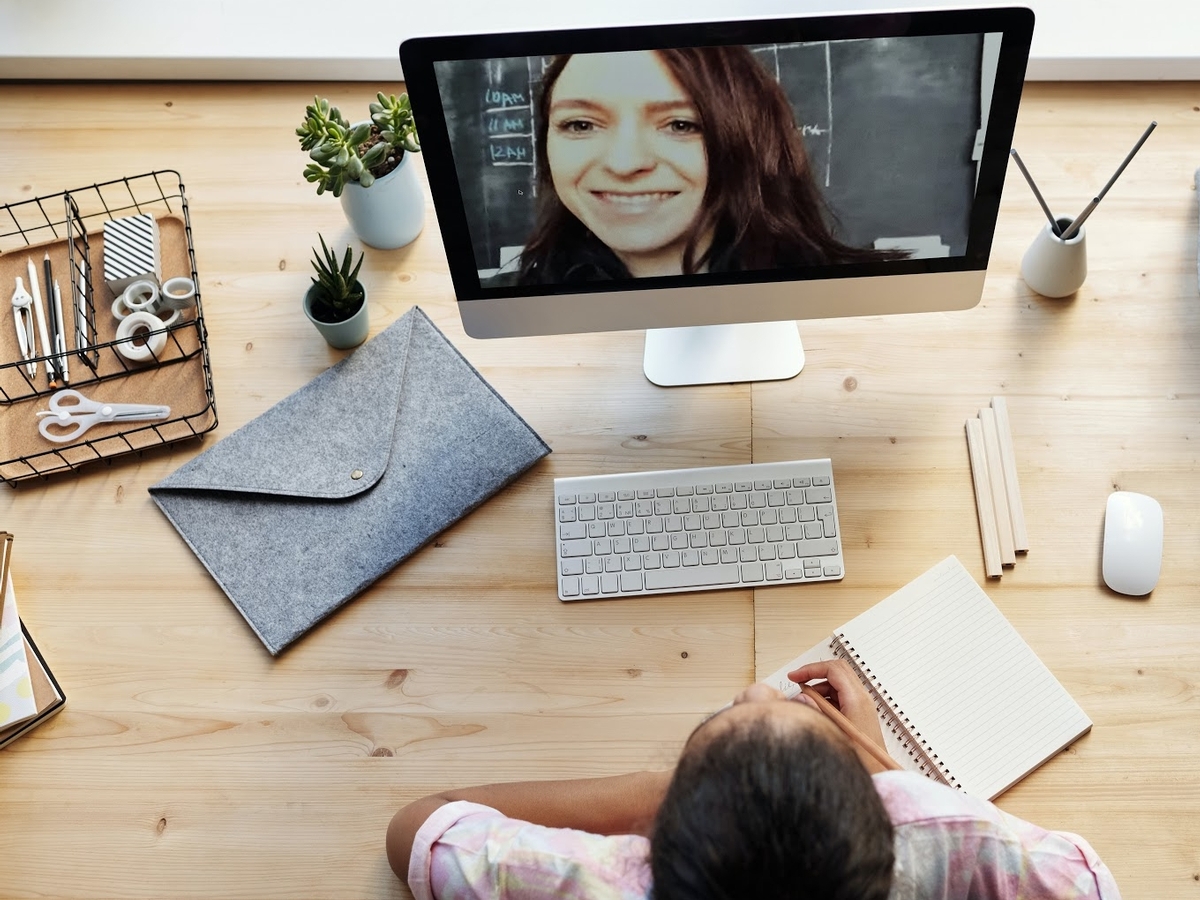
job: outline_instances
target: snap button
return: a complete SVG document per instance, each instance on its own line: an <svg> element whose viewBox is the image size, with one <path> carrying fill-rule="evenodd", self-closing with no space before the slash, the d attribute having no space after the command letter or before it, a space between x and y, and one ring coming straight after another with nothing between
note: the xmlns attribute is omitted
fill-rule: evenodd
<svg viewBox="0 0 1200 900"><path fill-rule="evenodd" d="M356 469L351 472L351 479L358 480L362 478L364 474L362 470Z"/></svg>

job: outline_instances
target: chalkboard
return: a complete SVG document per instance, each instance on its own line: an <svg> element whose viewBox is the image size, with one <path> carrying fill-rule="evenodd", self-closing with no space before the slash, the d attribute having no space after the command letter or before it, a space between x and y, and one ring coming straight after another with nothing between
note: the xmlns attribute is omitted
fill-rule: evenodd
<svg viewBox="0 0 1200 900"><path fill-rule="evenodd" d="M956 34L753 46L751 50L784 89L794 109L815 176L833 214L838 237L853 246L904 245L903 237L937 235L951 256L965 254L981 133L981 69L985 36ZM482 273L496 270L523 245L533 225L536 205L532 110L536 107L541 75L550 58L521 57L500 59L440 61L434 65L478 267Z"/></svg>

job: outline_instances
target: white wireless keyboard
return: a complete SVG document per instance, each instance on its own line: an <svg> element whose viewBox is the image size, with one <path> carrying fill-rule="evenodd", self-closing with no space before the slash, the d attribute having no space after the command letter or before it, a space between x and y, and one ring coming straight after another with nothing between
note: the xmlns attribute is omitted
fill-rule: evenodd
<svg viewBox="0 0 1200 900"><path fill-rule="evenodd" d="M555 518L559 597L562 601L837 580L843 578L843 560L831 461L819 459L555 479Z"/></svg>

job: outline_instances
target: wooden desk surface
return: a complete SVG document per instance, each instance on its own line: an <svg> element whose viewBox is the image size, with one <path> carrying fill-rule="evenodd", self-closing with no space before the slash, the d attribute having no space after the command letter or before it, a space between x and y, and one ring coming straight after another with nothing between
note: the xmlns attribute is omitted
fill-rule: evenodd
<svg viewBox="0 0 1200 900"><path fill-rule="evenodd" d="M1197 299L1195 170L1200 164L1200 85L1028 85L1015 142L1055 211L1071 215L1101 186L1152 117L1160 127L1087 225L1091 275L1074 300L1036 297L1018 277L1019 258L1044 220L1015 167L1010 173L982 304L969 312L802 323L808 366L793 382L658 390L640 375L641 333L476 342L462 333L435 223L402 251L367 253L374 333L417 303L555 449L548 459L274 661L149 499L146 488L337 361L299 311L317 231L339 242L351 236L337 202L306 184L293 130L315 92L349 111L365 107L375 88L333 84L4 85L0 93L0 203L161 168L178 168L188 189L221 425L210 438L0 492L0 526L16 532L15 579L23 615L70 697L64 713L0 754L0 892L3 896L297 898L406 896L383 857L384 826L400 804L435 789L494 780L595 775L669 765L696 719L950 553L985 580L962 422L997 393L1008 397L1032 550L987 591L1095 721L1093 733L1002 797L999 806L1042 825L1084 834L1108 864L1128 898L1194 898L1200 878L1200 553L1200 304ZM827 456L835 462L848 575L843 583L566 605L556 601L548 521L554 475ZM1162 579L1149 600L1124 599L1102 587L1099 555L1105 499L1115 487L1155 495L1165 508L1166 544Z"/></svg>

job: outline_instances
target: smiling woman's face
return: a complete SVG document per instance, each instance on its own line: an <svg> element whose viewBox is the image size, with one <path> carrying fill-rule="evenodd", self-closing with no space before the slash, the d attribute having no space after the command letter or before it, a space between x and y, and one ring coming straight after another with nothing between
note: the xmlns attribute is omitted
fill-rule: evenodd
<svg viewBox="0 0 1200 900"><path fill-rule="evenodd" d="M566 63L552 89L546 150L554 187L562 203L602 242L611 248L635 276L681 273L682 255L692 225L700 210L708 178L708 166L698 113L693 104L659 56L650 50L635 52L575 55Z"/></svg>

